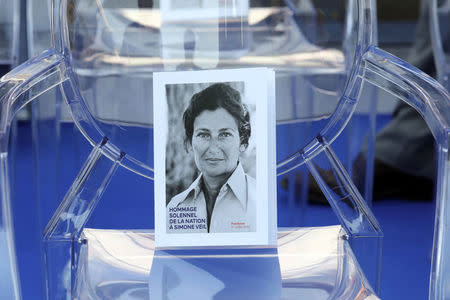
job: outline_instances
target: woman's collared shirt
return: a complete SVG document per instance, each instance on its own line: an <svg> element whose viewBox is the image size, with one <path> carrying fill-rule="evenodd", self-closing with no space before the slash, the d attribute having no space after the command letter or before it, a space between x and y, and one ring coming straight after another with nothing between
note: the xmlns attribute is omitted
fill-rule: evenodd
<svg viewBox="0 0 450 300"><path fill-rule="evenodd" d="M240 162L233 173L219 191L211 216L210 228L209 232L251 232L256 231L256 180L245 173ZM202 174L186 190L172 198L167 207L167 233L204 233L208 232L207 225L207 212L205 196L202 187Z"/></svg>

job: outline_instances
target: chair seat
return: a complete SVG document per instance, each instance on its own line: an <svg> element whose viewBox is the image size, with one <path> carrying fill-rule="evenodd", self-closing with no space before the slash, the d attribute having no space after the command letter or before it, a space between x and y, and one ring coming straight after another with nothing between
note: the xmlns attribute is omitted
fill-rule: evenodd
<svg viewBox="0 0 450 300"><path fill-rule="evenodd" d="M279 228L278 237L278 259L282 277L281 299L377 299L359 267L347 241L342 238L344 232L340 226L330 226L326 227L298 228ZM150 273L155 255L154 233L150 231L84 229L82 236L82 243L78 263L75 287L76 294L75 298L84 299L149 299L149 283ZM172 285L172 288L180 287L192 280L183 278ZM195 268L200 280L209 275L206 271ZM170 291L165 290L169 296Z"/></svg>

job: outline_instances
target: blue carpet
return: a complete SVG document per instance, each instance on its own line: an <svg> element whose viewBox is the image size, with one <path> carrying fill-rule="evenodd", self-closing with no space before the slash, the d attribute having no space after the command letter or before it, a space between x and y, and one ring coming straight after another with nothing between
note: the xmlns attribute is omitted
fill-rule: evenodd
<svg viewBox="0 0 450 300"><path fill-rule="evenodd" d="M385 233L381 297L385 299L426 299L428 294L428 284L433 227L434 205L430 202L410 202L397 199L389 199L374 204L374 211ZM30 123L19 123L17 144L15 178L18 185L14 196L15 230L20 271L24 299L41 299L39 288L42 271L40 266L39 229L49 220L39 220L36 212L43 209L36 204L33 176L31 134ZM125 222L129 228L150 228L154 227L152 198L153 188L151 182L137 176L129 176L129 170L119 169L104 196L96 211L104 212L92 215L91 225L101 224L102 228L121 228ZM280 226L295 226L300 224L310 226L337 224L337 220L330 208L326 206L308 205L305 215L293 215L292 203L280 200L278 206L278 220ZM74 157L73 151L79 151L80 157L86 157L86 149L82 150L74 148L73 139L69 138L63 144L66 169L72 170L59 179L61 185L66 189L77 173L80 162L71 162L68 157ZM68 125L63 131L63 135L69 136L74 133ZM49 152L47 163L55 160ZM50 176L54 176L51 170L44 169ZM283 191L279 191L279 199L283 199ZM123 215L132 216L124 221ZM40 188L55 188L49 185ZM50 218L46 215L43 219Z"/></svg>
<svg viewBox="0 0 450 300"><path fill-rule="evenodd" d="M394 199L390 199L374 204L374 212L380 223L385 234L383 251L382 290L381 295L383 299L428 299L428 285L431 260L431 254L433 235L434 213L434 205L430 202L410 202Z"/></svg>

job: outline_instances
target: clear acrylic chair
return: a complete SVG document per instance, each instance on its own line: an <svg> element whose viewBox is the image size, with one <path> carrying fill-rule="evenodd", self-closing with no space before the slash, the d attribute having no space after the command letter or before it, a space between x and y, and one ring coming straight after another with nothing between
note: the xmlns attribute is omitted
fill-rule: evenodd
<svg viewBox="0 0 450 300"><path fill-rule="evenodd" d="M9 125L15 113L24 105L51 88L59 86L78 128L94 148L46 229L44 240L46 246L47 294L50 299L85 297L98 297L99 293L125 297L148 298L148 285L157 291L160 284L148 280L154 252L153 235L148 231L134 231L136 222L124 217L134 205L142 205L142 194L136 199L128 199L106 216L96 213L107 206L115 206L109 199L107 189L124 188L120 182L111 182L113 174L153 179L151 101L151 84L145 84L153 72L180 69L208 69L220 67L266 66L274 68L279 75L284 75L282 71L302 70L302 64L315 71L311 66L332 65L342 61L345 68L350 68L341 80L342 86L335 103L337 108L307 137L296 137L298 142L292 154L278 158L278 174L285 174L304 165L309 169L338 217L341 227L279 230L278 258L282 275L281 294L293 299L314 291L326 298L375 297L371 285L377 290L379 286L382 232L375 218L330 146L348 123L358 102L363 82L370 82L400 97L422 113L436 138L442 153L446 153L449 114L448 109L449 95L441 86L418 70L373 46L373 27L374 7L371 1L350 1L348 10L353 17L346 27L354 33L352 43L345 43L349 48L341 52L308 43L299 43L309 49L297 57L285 38L301 37L285 14L286 9L277 7L264 10L250 10L234 18L239 47L220 49L220 42L212 51L217 56L216 64L195 55L192 50L206 45L192 43L189 32L185 40L177 41L176 37L186 33L185 22L173 28L156 9L143 8L150 2L141 1L126 9L115 9L114 2L53 1L53 48L17 68L2 78L0 87L2 108L1 128L2 174L2 203L9 204L6 162ZM249 26L257 24L275 24L279 34L261 42L287 47L285 55L277 56L271 52L263 54L248 52ZM95 101L106 98L97 93L113 91L114 82L136 89L121 90L126 104L117 101L121 94L112 95L110 105L121 114L111 116ZM326 247L330 252L307 251L300 245L321 245L321 238L337 246L336 250ZM323 168L332 170L339 187L328 185L321 176ZM152 35L157 24L171 42L161 45ZM318 258L309 265L298 266L294 263L315 252ZM113 30L116 23L120 25L124 15L135 20L121 31ZM139 108L131 111L133 118L144 122L133 122L121 111L124 106ZM213 32L227 31L218 17L212 25ZM128 91L144 91L148 99L130 97ZM153 227L150 210L145 221L139 226ZM277 96L277 105L289 105L291 101ZM319 273L306 274L300 271L316 266ZM333 277L315 277L324 270ZM220 38L233 39L236 35L229 34ZM121 81L108 80L121 75ZM300 237L312 236L312 242ZM113 227L120 230L99 230ZM440 194L440 201L448 195ZM449 159L441 155L444 163ZM144 265L139 258L146 258Z"/></svg>
<svg viewBox="0 0 450 300"><path fill-rule="evenodd" d="M256 11L256 13L252 12L253 13L252 17L254 21L252 25L257 29L261 28L266 30L271 28L267 25L265 23L271 24L274 21L279 23L273 23L278 26L279 24L283 25L288 28L287 33L292 34L294 38L298 39L302 37L301 32L292 31L296 29L296 27L291 25L294 21L290 14L292 14L289 9L283 8L268 9ZM111 9L108 12L107 8L107 4L103 6L107 9L103 11L106 13L103 15L97 13L99 8L94 7L96 10L90 10L89 4L84 5L81 3L78 8L81 10L77 13L85 21L87 20L96 26L92 27L86 26L80 26L81 23L76 26L76 24L72 27L69 26L72 31L81 30L79 31L86 30L91 30L96 27L95 32L91 33L95 38L98 30L101 34L106 36L106 42L111 42L108 36L108 30L104 31L102 28L96 28L98 16L99 21L100 20L99 24L104 26L109 23L113 20L117 22L117 13L121 11L117 10ZM86 91L86 97L89 97L88 93L96 93L95 97L91 97L99 102L106 97L99 95L98 94L108 89L101 90L89 87L89 82L92 82L92 78L89 78L89 71L85 74L83 78L83 68L76 68L78 75L79 83L85 88L80 90ZM331 54L331 60L329 60L330 65L327 66L328 68L333 67L333 69L340 71L346 68L343 63L339 69L339 62L336 61L336 55L339 55L339 52L327 51L323 51L319 53L312 53L305 52L306 58L312 61L312 62L317 61L318 57L322 54L327 54L327 53ZM105 106L99 105L96 106L94 101L89 103L91 110L97 119L100 120L111 119L111 116L103 116L100 114L106 114L111 113L107 110L105 110ZM124 134L118 135L116 131L122 131L123 127L118 130L117 127L111 126L110 122L105 121L103 125L102 123L103 130L107 130L109 133L107 134L109 139L123 138ZM129 26L130 31L126 37L130 39L125 46L127 46L126 51L134 46L136 45L132 44L137 42L133 40L133 34L140 32L136 29L140 29L138 24L131 24L133 26ZM295 54L296 52L289 49L289 43L287 49L281 49L287 53L280 52L280 58L281 62L284 59L289 58L289 55ZM150 155L149 156L146 150L138 149L143 152L143 154L139 153L134 155L135 157L139 157L141 161L146 161ZM238 48L236 49L231 49L231 51L223 51L228 55L235 55L235 53L239 53L243 49ZM112 75L107 73L107 76L103 76L104 78L99 77L93 79L97 81L103 81L100 83L104 84L108 81L106 77ZM272 42L274 46L278 44L284 46L286 34L280 40ZM120 109L122 112L120 116L122 119L122 123L130 122L130 120L127 120L126 115L124 114L122 109ZM89 39L89 32L86 34L84 33L76 37ZM147 114L143 114L143 119L148 122L142 122L145 124L152 124L144 119L151 115L151 113ZM98 15L96 18L89 19L90 15L88 14L94 11L94 15ZM256 64L252 60L251 56L243 58L247 59L251 64ZM339 98L334 93L333 102L336 103ZM297 80L306 82L306 84L312 84L305 80L299 77ZM117 109L118 104L113 103L110 107ZM267 57L268 53L267 52L259 55L261 57ZM301 43L300 46L307 46L306 48L312 49L305 43ZM71 209L71 213L67 212L64 215L69 216L74 213ZM131 78L134 80L130 80L130 84L137 81L136 78ZM146 111L141 108L146 107L142 105L135 105L140 108L144 111ZM83 63L88 61L81 59L80 58L79 62ZM332 109L327 107L329 115L332 111ZM101 21L105 20L105 16L107 16L106 20L109 22L104 22L104 25ZM111 48L111 45L106 45L106 50L109 50L108 47ZM319 78L313 78L313 79L320 83ZM116 46L113 42L112 46L113 50L118 50L113 48ZM105 45L97 44L96 46L105 47ZM139 48L134 49L136 50L131 50L134 52L139 50ZM136 114L134 111L133 118L136 118ZM134 130L128 129L128 132L130 133ZM143 171L139 171L139 169L135 167L135 169L138 169L138 172L144 173ZM136 96L136 100L141 100L141 98L137 97ZM294 45L299 42L294 40ZM142 29L148 30L152 28L144 28ZM104 42L103 40L100 40L100 44ZM70 21L71 16L67 17ZM72 2L68 5L74 5ZM119 21L119 27L122 26ZM112 41L115 42L114 37L113 37ZM290 80L289 76L285 78ZM342 78L340 81L345 82ZM127 27L130 23L126 23ZM311 139L311 137L307 137L307 139ZM315 135L310 133L311 136ZM126 48L123 46L122 44L122 48ZM283 53L285 56L287 57L283 57ZM147 94L151 94L148 91ZM151 225L147 227L153 227ZM375 233L376 237L378 233ZM288 81L288 87L289 85L289 80ZM309 62L306 60L307 64ZM319 69L319 71L324 71ZM132 157L131 155L127 157ZM296 48L295 50L299 51ZM92 74L90 77L93 77ZM120 14L118 16L121 17ZM86 81L86 83L82 81ZM280 101L283 99L282 97ZM282 26L279 27L283 28ZM318 74L311 74L314 75ZM74 6L77 7L77 5ZM149 12L152 13L152 11ZM257 22L260 21L260 23ZM108 25L111 26L111 24ZM307 55L311 54L313 55ZM255 58L252 59L255 60ZM169 62L171 61L167 60ZM305 60L302 61L305 62ZM336 77L342 76L342 75ZM283 79L283 77L280 78ZM313 80L310 81L313 82ZM333 84L336 85L336 83ZM129 141L126 142L129 143ZM258 15L263 15L261 16ZM120 34L119 37L120 39ZM83 42L85 41L80 41ZM316 49L318 48L313 48ZM109 70L109 65L108 68ZM123 77L122 80L123 82ZM148 108L148 103L147 106ZM113 116L116 117L118 116Z"/></svg>
<svg viewBox="0 0 450 300"><path fill-rule="evenodd" d="M59 95L58 90L52 90L42 96L50 99L32 102L32 111L34 144L37 154L36 160L38 185L47 187L38 189L38 198L46 201L39 201L40 217L44 224L50 217L56 205L66 188L74 169L78 168L79 162L69 165L65 159L67 151L61 151L64 140L66 148L68 138L62 139L62 131L66 132L71 123L68 117L66 106ZM283 96L292 98L292 105L280 110L279 124L283 131L280 144L285 146L279 151L285 155L295 150L296 144L291 142L297 134L291 120L300 120L308 114L314 114L322 117L329 116L335 105L335 99L339 98L339 92L336 87L340 85L327 83L323 80L313 79L319 75L313 75L310 80L302 76L279 79L286 88ZM369 121L367 126L358 126L351 120L344 133L346 147L338 152L346 169L354 177L360 176L365 179L357 186L366 202L371 203L373 148L375 123L371 121L375 116L375 110L366 110L376 106L374 101L364 98L361 102L366 101L370 105L359 105L367 108L356 111L365 120ZM301 23L302 33L313 43L345 43L353 34L350 28L341 34L344 18L352 18L351 14L344 15L345 10L341 9L343 2L330 9L327 15L338 14L333 19L328 16L327 21L322 23L320 14L321 6L328 6L313 4L309 1L295 1L286 5L293 13L292 18ZM288 225L303 225L311 222L305 221L308 217L308 183L312 180L306 167L286 175L288 184L281 189L279 200L292 208L295 213L288 217ZM44 2L36 5L35 1L28 1L27 7L28 15L28 36L29 52L33 55L41 52L48 39L45 34L49 27L45 16L48 9ZM355 170L352 164L361 147L362 142L358 142L361 135L367 135L368 149L363 169ZM109 101L100 98L111 98L101 91L94 94L104 114L115 115L117 110L123 111L123 107L115 105L103 105L102 101ZM86 146L74 130L70 146L79 149L75 152L81 152ZM122 24L116 22L116 16L110 15L107 19L113 19L113 29L123 31L124 26L131 24L132 18ZM337 63L329 73L342 73L346 71ZM299 185L296 179L298 174L302 175ZM113 77L107 80L104 76L103 81L114 81ZM292 96L287 94L296 89ZM137 26L134 30L144 30ZM47 157L57 157L51 161ZM302 120L303 125L310 122ZM49 169L54 171L51 176ZM345 156L339 153L345 151ZM332 27L330 31L325 27Z"/></svg>
<svg viewBox="0 0 450 300"><path fill-rule="evenodd" d="M449 228L450 224L450 202L448 192L448 154L444 154L445 149L439 146L439 161L438 186L439 186L436 205L433 250L430 283L430 298L435 299L450 299L450 255L448 254L450 250L450 232ZM438 80L449 92L450 90L450 1L446 0L442 1L432 0L429 4L431 38Z"/></svg>
<svg viewBox="0 0 450 300"><path fill-rule="evenodd" d="M309 124L320 123L320 119L328 118L336 104L343 83L333 82L334 78L349 72L351 68L344 68L341 63L335 63L320 73L308 76L279 76L278 80L283 87L280 91L279 96L293 101L288 105L280 104L278 110L279 138L280 142L279 155L287 155L296 150L297 131L294 123ZM62 174L71 174L72 169L77 169L79 162L68 167L63 161L62 142L61 132L63 127L71 127L66 107L57 90L40 97L48 97L54 100L34 101L33 106L33 131L36 138L34 144L38 154L37 163L38 180L43 177L43 186L48 187L38 190L40 199L47 199L41 206L41 219L47 222L54 209L55 204L67 187L67 182L61 183L61 178L72 178ZM344 30L346 19L351 19L350 10L344 9L344 2L340 1L331 7L324 3L314 5L309 1L295 1L283 3L285 10L291 13L289 22L296 22L301 34L297 32L289 44L277 50L281 53L292 50L287 48L301 42L299 36L304 35L314 44L327 45L344 50L344 45L354 34L349 26ZM366 102L356 110L358 116L366 122L367 126L358 126L352 119L341 138L346 146L338 152L347 171L354 177L364 178L357 187L365 200L371 204L372 186L372 174L375 122L374 123L376 102L366 97L359 102ZM308 182L312 178L306 168L290 173L280 179L284 184L278 199L298 211L289 218L291 223L302 225L308 223ZM34 1L28 1L27 9L28 14L30 54L34 55L41 52L48 39L45 35L50 26L45 16L48 8L45 3L37 5ZM130 118L125 106L117 101L112 105L113 88L109 94L101 90L90 89L92 100L91 110L102 109L97 113L105 115L110 119ZM146 28L133 21L137 18L123 17L120 12L115 12L108 7L106 19L109 27L121 33L126 40L122 43L124 47L133 46L132 35L142 35ZM368 135L367 142L368 146L364 162L357 171L352 165L357 153L361 151L362 140L358 137ZM259 40L252 43L253 48L260 47L256 52L259 56L267 56L267 44ZM71 146L81 149L85 148L84 142L74 131ZM102 76L102 84L118 85L118 77ZM148 122L145 115L152 111L139 110L141 114L137 122ZM314 136L315 129L303 128L304 135ZM48 162L47 158L51 152L59 161ZM307 46L294 50L298 53L308 51ZM51 167L41 167L45 161L55 165ZM47 176L50 168L54 170L56 176ZM155 32L146 35L158 38L159 32ZM145 93L141 91L141 95L134 95L134 99L140 99ZM269 23L260 23L256 26L274 26ZM59 181L56 188L48 184L53 179L54 186ZM315 121L306 119L314 114ZM137 87L136 91L142 90L142 87ZM128 52L138 51L134 48ZM324 13L322 8L329 10ZM118 116L119 110L122 115Z"/></svg>

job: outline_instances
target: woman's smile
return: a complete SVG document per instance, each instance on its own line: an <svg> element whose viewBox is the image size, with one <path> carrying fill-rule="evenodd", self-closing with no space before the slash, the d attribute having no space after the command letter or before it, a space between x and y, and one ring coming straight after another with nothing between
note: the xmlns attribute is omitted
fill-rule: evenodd
<svg viewBox="0 0 450 300"><path fill-rule="evenodd" d="M209 162L213 162L222 161L225 159L217 158L207 158L205 159Z"/></svg>

